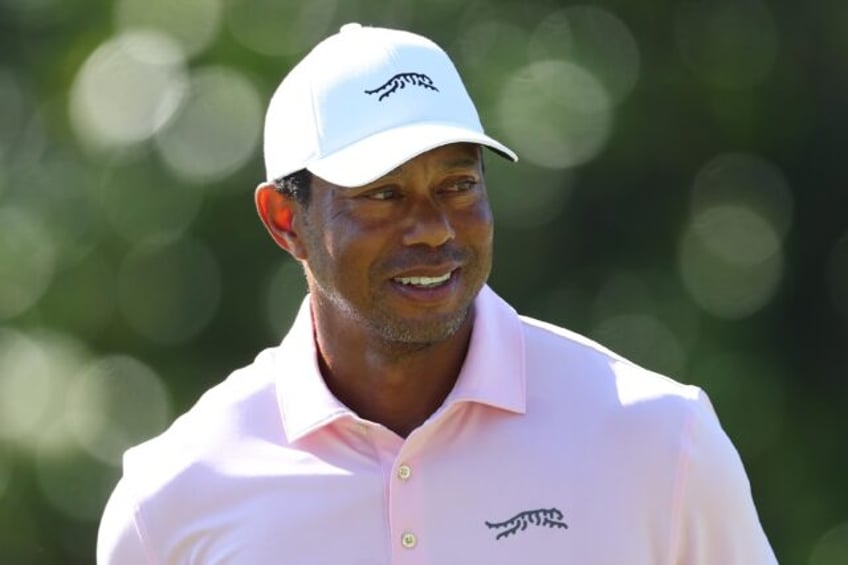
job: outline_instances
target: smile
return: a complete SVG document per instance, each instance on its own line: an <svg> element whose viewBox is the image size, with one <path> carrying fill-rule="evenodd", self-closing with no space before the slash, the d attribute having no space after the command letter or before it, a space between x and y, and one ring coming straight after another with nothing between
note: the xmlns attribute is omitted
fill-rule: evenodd
<svg viewBox="0 0 848 565"><path fill-rule="evenodd" d="M449 280L453 272L452 271L443 275L434 277L422 276L400 277L393 278L393 280L404 285L428 288L437 286L442 284Z"/></svg>

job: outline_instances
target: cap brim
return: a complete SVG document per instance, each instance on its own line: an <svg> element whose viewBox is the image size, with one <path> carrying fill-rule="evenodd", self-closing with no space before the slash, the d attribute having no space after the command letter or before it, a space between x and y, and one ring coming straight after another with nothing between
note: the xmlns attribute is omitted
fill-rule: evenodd
<svg viewBox="0 0 848 565"><path fill-rule="evenodd" d="M341 149L326 157L309 163L306 168L315 175L331 183L346 187L362 186L378 179L404 163L421 154L444 145L463 142L477 144L488 147L505 158L517 162L518 156L503 144L480 132L452 125L419 123L377 133Z"/></svg>

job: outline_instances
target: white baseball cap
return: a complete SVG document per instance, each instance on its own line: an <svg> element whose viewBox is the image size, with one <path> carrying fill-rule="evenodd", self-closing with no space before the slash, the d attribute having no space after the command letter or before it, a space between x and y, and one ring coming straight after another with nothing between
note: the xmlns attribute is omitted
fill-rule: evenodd
<svg viewBox="0 0 848 565"><path fill-rule="evenodd" d="M465 142L483 145L514 161L518 158L513 151L484 133L478 114L453 63L445 52L431 40L409 32L346 23L339 32L318 44L285 78L272 97L267 112L264 131L264 151L267 179L271 181L305 168L325 180L344 187L362 186L379 178L417 155L448 143Z"/></svg>

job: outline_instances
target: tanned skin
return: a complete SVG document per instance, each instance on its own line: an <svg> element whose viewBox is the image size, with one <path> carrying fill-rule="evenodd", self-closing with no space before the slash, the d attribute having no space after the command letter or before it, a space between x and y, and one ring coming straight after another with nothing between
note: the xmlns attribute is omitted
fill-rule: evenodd
<svg viewBox="0 0 848 565"><path fill-rule="evenodd" d="M473 301L491 270L493 223L483 176L479 146L470 144L451 144L423 153L373 183L360 187L341 187L314 176L307 206L279 193L270 182L256 188L255 199L258 212L273 240L303 265L309 289L319 364L326 383L337 398L360 416L383 425L405 438L438 409L451 391L463 365L473 326Z"/></svg>

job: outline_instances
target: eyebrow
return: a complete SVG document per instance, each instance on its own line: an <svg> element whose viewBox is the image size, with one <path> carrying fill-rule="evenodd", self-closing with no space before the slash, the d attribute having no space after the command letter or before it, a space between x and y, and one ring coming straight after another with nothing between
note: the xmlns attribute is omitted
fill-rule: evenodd
<svg viewBox="0 0 848 565"><path fill-rule="evenodd" d="M443 168L447 169L469 167L477 166L480 161L480 159L476 157L475 158L469 157L461 157L456 159L443 163Z"/></svg>

